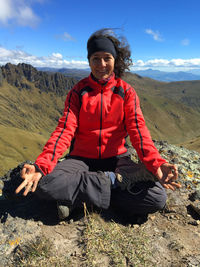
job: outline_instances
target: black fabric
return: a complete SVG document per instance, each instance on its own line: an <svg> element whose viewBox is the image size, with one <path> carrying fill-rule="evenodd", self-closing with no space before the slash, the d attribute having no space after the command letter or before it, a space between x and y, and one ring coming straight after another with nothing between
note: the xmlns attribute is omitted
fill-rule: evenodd
<svg viewBox="0 0 200 267"><path fill-rule="evenodd" d="M68 158L57 164L54 170L49 174L45 176L40 180L36 193L40 197L49 200L63 201L72 207L80 207L84 201L88 205L94 205L101 208L106 209L111 205L122 211L132 215L137 214L145 214L154 212L163 208L166 201L166 194L165 189L161 186L159 182L139 182L131 189L132 195L127 190L123 191L119 188L111 189L111 183L110 178L105 175L103 171L113 171L124 162L124 160L132 162L129 156L119 156L106 159L90 159L79 157L73 157L69 156ZM132 166L136 166L134 162Z"/></svg>
<svg viewBox="0 0 200 267"><path fill-rule="evenodd" d="M40 181L37 188L36 193L38 196L44 199L49 200L64 201L70 206L80 206L81 202L85 202L88 204L93 204L97 206L105 209L109 207L110 203L111 186L111 182L109 178L101 171L95 172L89 170L89 166L82 160L77 159L73 158L69 158L57 164L53 171L49 174L43 177Z"/></svg>
<svg viewBox="0 0 200 267"><path fill-rule="evenodd" d="M124 99L125 96L124 91L124 90L121 86L117 87L116 86L110 89L112 90L114 94L118 94L119 95Z"/></svg>
<svg viewBox="0 0 200 267"><path fill-rule="evenodd" d="M165 205L167 196L165 190L159 182L156 182L148 181L146 182L138 182L131 190L132 194L126 191L123 191L118 188L112 190L111 203L112 206L120 212L120 211L130 216L146 214L155 212L162 209Z"/></svg>
<svg viewBox="0 0 200 267"><path fill-rule="evenodd" d="M109 38L103 37L95 37L97 38L93 38L88 45L87 50L88 48L88 59L90 58L93 53L98 52L107 52L113 55L113 56L115 59L117 55L116 50L114 44Z"/></svg>
<svg viewBox="0 0 200 267"><path fill-rule="evenodd" d="M79 93L80 106L82 103L82 98L84 94L90 92L94 90L90 87L89 86L82 88Z"/></svg>

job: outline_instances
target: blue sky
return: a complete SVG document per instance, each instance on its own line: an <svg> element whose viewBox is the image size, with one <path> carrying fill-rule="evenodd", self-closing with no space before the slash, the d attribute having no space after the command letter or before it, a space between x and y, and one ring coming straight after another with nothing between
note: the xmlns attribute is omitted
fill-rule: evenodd
<svg viewBox="0 0 200 267"><path fill-rule="evenodd" d="M200 68L200 21L199 16L200 4L200 0L109 0L94 1L88 0L0 0L0 66L9 62L16 64L23 62L31 64L36 67L77 68L88 68L86 45L87 40L92 33L101 28L118 28L117 34L125 36L129 42L132 53L133 66L131 70L145 69L149 68L172 71L186 70Z"/></svg>

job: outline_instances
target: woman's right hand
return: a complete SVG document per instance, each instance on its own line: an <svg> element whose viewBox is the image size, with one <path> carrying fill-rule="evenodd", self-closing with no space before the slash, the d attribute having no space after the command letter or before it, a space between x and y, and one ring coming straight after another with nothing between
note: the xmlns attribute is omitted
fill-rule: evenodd
<svg viewBox="0 0 200 267"><path fill-rule="evenodd" d="M25 197L31 189L32 192L35 192L36 189L39 181L41 179L42 175L41 173L36 171L36 169L34 165L26 164L24 164L24 166L21 172L21 178L24 179L24 180L15 191L17 195L24 187L25 189L25 190L23 194Z"/></svg>

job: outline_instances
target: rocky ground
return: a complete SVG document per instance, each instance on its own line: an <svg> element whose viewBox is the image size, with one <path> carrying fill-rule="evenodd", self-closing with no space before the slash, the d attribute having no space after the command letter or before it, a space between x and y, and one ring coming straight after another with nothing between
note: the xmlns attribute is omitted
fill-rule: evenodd
<svg viewBox="0 0 200 267"><path fill-rule="evenodd" d="M113 223L118 232L124 233L120 239L122 244L125 242L126 235L135 238L146 240L140 248L141 253L146 255L145 259L141 255L134 259L126 252L121 251L122 261L115 261L103 245L101 250L97 250L98 257L93 257L89 254L89 250L95 252L95 245L88 250L85 249L90 238L86 237L85 232L92 231L91 217L87 213L86 208L81 211L75 211L68 221L59 222L57 216L57 212L55 203L50 203L42 202L31 195L25 198L21 197L9 201L5 200L1 200L0 205L0 216L1 220L0 229L0 266L106 266L155 266L162 267L200 266L200 154L195 152L160 141L155 143L159 151L169 162L177 164L179 169L179 180L182 185L181 189L174 192L168 190L168 198L167 205L163 211L148 216L148 219L140 218L135 218L131 220L123 215L116 214L113 210L102 211L98 211L94 221L103 228L103 225L108 225L114 233ZM9 189L13 190L20 181L19 174L21 166L19 166L10 171L0 179L1 184L9 185ZM134 251L138 251L137 243L131 245L130 250ZM133 155L133 160L136 160L135 151L130 148ZM9 180L12 180L13 188L10 188L10 184ZM93 234L95 238L97 231ZM107 235L110 234L108 229ZM32 262L34 257L35 263ZM32 253L30 257L30 250Z"/></svg>

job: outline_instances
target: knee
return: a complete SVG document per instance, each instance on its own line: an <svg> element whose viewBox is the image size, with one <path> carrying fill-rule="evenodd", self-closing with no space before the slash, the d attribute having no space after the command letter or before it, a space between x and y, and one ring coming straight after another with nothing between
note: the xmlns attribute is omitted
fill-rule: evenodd
<svg viewBox="0 0 200 267"><path fill-rule="evenodd" d="M153 195L154 201L153 199L155 209L157 210L155 211L161 210L163 209L166 203L167 197L166 190L160 185L162 184L160 184L156 186L153 191Z"/></svg>
<svg viewBox="0 0 200 267"><path fill-rule="evenodd" d="M46 175L40 180L37 186L37 188L35 192L35 195L39 198L47 200L54 200L53 195L52 197L52 192L55 187L56 189L56 185L54 183L55 177L54 177L50 175Z"/></svg>

